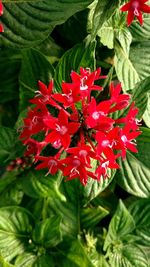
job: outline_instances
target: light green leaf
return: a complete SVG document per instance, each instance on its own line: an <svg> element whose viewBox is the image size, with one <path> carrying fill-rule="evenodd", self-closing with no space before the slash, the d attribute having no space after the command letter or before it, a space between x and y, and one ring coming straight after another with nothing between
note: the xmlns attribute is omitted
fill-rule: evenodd
<svg viewBox="0 0 150 267"><path fill-rule="evenodd" d="M37 224L33 232L33 240L35 243L40 245L46 248L53 247L60 243L62 240L60 229L60 227L61 217L57 216L53 216L50 218L48 218L41 222Z"/></svg>
<svg viewBox="0 0 150 267"><path fill-rule="evenodd" d="M128 56L129 54L130 47L132 40L132 36L130 32L127 28L123 28L121 29L115 30L115 37L119 42L124 51Z"/></svg>
<svg viewBox="0 0 150 267"><path fill-rule="evenodd" d="M22 255L18 256L15 262L15 266L18 267L53 267L55 266L53 260L51 256L47 254L43 255L38 255L31 253L27 252L29 253L23 253Z"/></svg>
<svg viewBox="0 0 150 267"><path fill-rule="evenodd" d="M10 264L4 260L2 256L0 254L0 267L16 267L14 265Z"/></svg>
<svg viewBox="0 0 150 267"><path fill-rule="evenodd" d="M143 115L143 119L146 125L146 126L150 128L150 94L148 94L148 100L146 109Z"/></svg>
<svg viewBox="0 0 150 267"><path fill-rule="evenodd" d="M127 155L125 161L119 160L120 170L118 170L116 175L117 183L125 190L131 194L141 197L150 197L150 179L149 181L150 173L150 168L149 168L141 161L136 158L137 157L131 154L132 153L127 152ZM143 150L144 154L147 153L148 150L143 147Z"/></svg>
<svg viewBox="0 0 150 267"><path fill-rule="evenodd" d="M22 60L21 71L19 76L20 88L20 110L24 110L29 104L28 100L35 96L35 91L39 89L38 86L38 80L40 80L46 84L48 85L53 76L54 72L52 65L49 62L41 53L34 49L30 49L22 52Z"/></svg>
<svg viewBox="0 0 150 267"><path fill-rule="evenodd" d="M101 39L100 40L103 45L108 47L109 49L113 49L114 47L114 31L112 23L112 19L111 19L107 21L106 21L100 29L97 34Z"/></svg>
<svg viewBox="0 0 150 267"><path fill-rule="evenodd" d="M105 21L107 21L113 14L115 10L118 6L120 1L116 0L114 2L107 0L98 0L93 16L93 21L92 19L93 24L92 29L92 40L94 40L97 34L97 33L101 28Z"/></svg>
<svg viewBox="0 0 150 267"><path fill-rule="evenodd" d="M150 77L148 77L141 81L142 82L137 83L132 92L132 99L135 103L136 107L140 108L139 109L138 116L138 118L141 118L146 109L148 102L148 94L150 91Z"/></svg>
<svg viewBox="0 0 150 267"><path fill-rule="evenodd" d="M68 18L77 12L87 7L93 0L83 0L85 1L78 0L74 1L70 0L66 0L64 3L60 0L54 0L52 1L48 0L46 1L37 1L21 2L17 2L11 1L4 4L5 11L1 19L4 26L4 32L1 36L0 41L0 46L7 46L17 48L21 48L34 46L40 43L47 38L50 33L51 33L55 26L65 22Z"/></svg>
<svg viewBox="0 0 150 267"><path fill-rule="evenodd" d="M116 246L120 244L120 246L125 237L126 239L126 235L130 234L134 229L135 227L134 221L132 217L121 200L120 200L116 211L109 225L108 233L107 234L104 245L104 250L107 250L108 248L111 244L115 246L116 244Z"/></svg>
<svg viewBox="0 0 150 267"><path fill-rule="evenodd" d="M134 88L135 84L140 80L139 76L131 61L130 60L128 55L123 49L118 42L115 42L115 57L114 59L115 69L119 80L121 81L123 90L126 91Z"/></svg>
<svg viewBox="0 0 150 267"><path fill-rule="evenodd" d="M136 225L135 231L136 235L140 237L140 244L144 245L149 247L150 245L150 203L149 199L141 199L136 201L135 201L129 206L129 210L133 217Z"/></svg>
<svg viewBox="0 0 150 267"><path fill-rule="evenodd" d="M125 245L121 247L114 249L109 255L109 261L111 266L120 267L148 267L148 260L145 253L141 248L134 244L128 244L130 245Z"/></svg>
<svg viewBox="0 0 150 267"><path fill-rule="evenodd" d="M25 251L28 244L28 240L30 239L30 233L32 228L31 224L33 220L31 215L26 209L19 207L12 206L10 207L6 207L0 208L0 247L1 255L8 261L12 260L14 257L24 252Z"/></svg>
<svg viewBox="0 0 150 267"><path fill-rule="evenodd" d="M86 42L81 42L83 43L78 44L69 50L65 53L64 54L61 59L60 59L55 71L55 76L54 78L56 86L59 91L61 90L61 85L63 80L64 81L69 82L70 80L70 74L72 70L76 71L78 72L80 67L89 68L91 68L91 70L94 70L95 66L95 48L96 42L93 42L89 44L86 44Z"/></svg>

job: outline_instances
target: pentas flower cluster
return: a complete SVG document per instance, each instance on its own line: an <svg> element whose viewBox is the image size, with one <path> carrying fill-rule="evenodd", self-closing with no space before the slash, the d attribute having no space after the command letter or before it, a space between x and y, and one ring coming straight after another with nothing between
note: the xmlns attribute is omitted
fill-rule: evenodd
<svg viewBox="0 0 150 267"><path fill-rule="evenodd" d="M138 17L137 18L141 25L143 25L143 19L142 12L146 13L150 13L150 6L149 6L145 4L148 0L130 0L130 1L121 7L121 11L126 12L128 12L127 19L127 23L129 27L130 25L134 19L134 17Z"/></svg>
<svg viewBox="0 0 150 267"><path fill-rule="evenodd" d="M0 2L0 16L4 15L3 14L3 5L1 1ZM2 23L0 23L0 32L4 32L4 28Z"/></svg>
<svg viewBox="0 0 150 267"><path fill-rule="evenodd" d="M138 110L132 103L125 117L113 119L113 113L125 109L129 106L130 96L127 94L121 94L121 84L114 85L112 82L110 88L110 99L98 103L93 95L99 93L104 89L101 86L94 84L95 81L106 78L106 76L100 76L101 71L99 67L94 73L90 69L80 68L80 74L73 71L71 73L71 83L62 82L62 93L56 93L53 88L53 81L51 80L48 87L41 81L38 82L39 90L34 98L29 101L35 106L29 109L27 116L24 120L24 125L20 137L23 143L27 148L24 156L34 155L37 170L47 168L49 173L53 175L60 169L68 181L78 177L82 184L86 185L89 177L98 181L103 177L106 178L108 175L108 169L116 169L120 167L116 161L119 157L125 158L127 149L133 152L137 152L135 139L140 133L136 118ZM41 140L39 140L39 132ZM93 165L96 168L93 170Z"/></svg>

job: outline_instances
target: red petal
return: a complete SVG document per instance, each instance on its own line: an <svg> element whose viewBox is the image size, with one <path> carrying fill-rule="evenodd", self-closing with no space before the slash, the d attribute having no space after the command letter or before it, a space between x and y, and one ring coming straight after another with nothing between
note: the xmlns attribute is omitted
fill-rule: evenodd
<svg viewBox="0 0 150 267"><path fill-rule="evenodd" d="M70 134L75 134L73 133L77 132L78 129L80 125L80 123L76 123L73 122L69 123L68 128L68 130Z"/></svg>
<svg viewBox="0 0 150 267"><path fill-rule="evenodd" d="M4 29L3 24L0 24L0 32L4 32Z"/></svg>
<svg viewBox="0 0 150 267"><path fill-rule="evenodd" d="M143 4L141 4L140 10L145 13L150 13L150 6Z"/></svg>
<svg viewBox="0 0 150 267"><path fill-rule="evenodd" d="M130 25L134 19L134 12L133 11L129 11L127 17L127 23L129 27Z"/></svg>
<svg viewBox="0 0 150 267"><path fill-rule="evenodd" d="M1 1L0 4L0 16L3 15L3 5Z"/></svg>
<svg viewBox="0 0 150 267"><path fill-rule="evenodd" d="M58 121L59 125L64 125L62 126L68 125L68 116L67 116L65 111L63 109L61 110L60 111L58 117Z"/></svg>
<svg viewBox="0 0 150 267"><path fill-rule="evenodd" d="M53 131L47 135L44 141L47 143L52 143L59 139L60 139L58 135L55 131Z"/></svg>
<svg viewBox="0 0 150 267"><path fill-rule="evenodd" d="M132 4L128 3L124 5L119 9L124 12L129 10L130 9L130 5Z"/></svg>
<svg viewBox="0 0 150 267"><path fill-rule="evenodd" d="M65 149L69 147L70 143L71 139L70 141L70 136L67 134L63 136L61 136L60 140L61 138L61 141L62 145Z"/></svg>
<svg viewBox="0 0 150 267"><path fill-rule="evenodd" d="M139 16L136 16L141 25L143 25L143 17L141 12L139 10Z"/></svg>

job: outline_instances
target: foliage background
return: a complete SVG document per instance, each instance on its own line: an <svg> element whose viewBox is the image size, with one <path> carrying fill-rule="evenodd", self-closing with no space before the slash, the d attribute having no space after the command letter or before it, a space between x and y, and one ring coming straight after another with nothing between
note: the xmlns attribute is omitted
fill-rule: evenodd
<svg viewBox="0 0 150 267"><path fill-rule="evenodd" d="M0 160L1 169L0 190L0 267L15 267L55 267L59 266L66 267L125 267L143 267L150 266L150 161L150 52L150 15L144 15L144 27L140 26L137 21L133 22L131 27L126 27L126 15L118 10L125 1L94 0L75 1L69 0L22 1L4 0L4 15L0 18L5 28L0 37ZM38 80L48 83L50 79L54 78L56 91L60 91L62 80L69 81L71 70L78 71L80 66L89 67L93 70L97 67L102 67L102 73L108 75L108 80L103 84L106 94L110 80L121 80L123 92L130 92L139 110L138 118L142 119L141 123L142 135L138 137L137 144L139 153L134 155L128 152L126 160L118 162L122 166L119 171L110 173L110 178L100 182L90 181L84 189L77 180L65 183L61 175L45 176L45 171L35 171L34 166L21 170L20 169L9 172L5 168L17 157L22 157L24 148L18 139L18 128L23 124L22 120L29 105L28 100L33 97L36 90Z"/></svg>

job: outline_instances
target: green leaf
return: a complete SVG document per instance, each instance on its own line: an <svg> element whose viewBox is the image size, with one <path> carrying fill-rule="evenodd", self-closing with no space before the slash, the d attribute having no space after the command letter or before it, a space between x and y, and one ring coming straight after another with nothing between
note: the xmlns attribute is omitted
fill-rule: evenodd
<svg viewBox="0 0 150 267"><path fill-rule="evenodd" d="M113 14L115 10L118 6L119 2L120 1L116 0L114 2L107 0L98 0L98 2L95 9L93 17L92 34L92 40L94 40L97 34L97 33L101 28L105 21L107 21Z"/></svg>
<svg viewBox="0 0 150 267"><path fill-rule="evenodd" d="M53 267L55 266L53 260L51 256L47 254L43 255L38 255L31 253L27 252L29 253L23 253L22 255L18 256L15 262L15 266L18 267Z"/></svg>
<svg viewBox="0 0 150 267"><path fill-rule="evenodd" d="M19 92L18 75L20 68L20 60L18 59L14 59L10 57L5 56L3 50L0 50L0 71L1 75L0 84L0 103L5 103L12 100L17 99L18 99Z"/></svg>
<svg viewBox="0 0 150 267"><path fill-rule="evenodd" d="M150 203L149 199L141 199L136 201L135 201L129 206L129 210L133 217L136 225L135 232L136 235L140 237L140 244L144 245L149 247L150 245Z"/></svg>
<svg viewBox="0 0 150 267"><path fill-rule="evenodd" d="M82 209L81 212L81 224L83 229L86 228L84 229L92 228L96 225L105 217L109 214L108 210L107 210L100 206L96 207L87 207Z"/></svg>
<svg viewBox="0 0 150 267"><path fill-rule="evenodd" d="M128 152L125 160L119 160L120 170L118 170L116 175L117 183L125 190L131 194L141 197L150 197L150 183L149 179L150 175L150 169L143 163L134 156ZM147 151L144 146L143 148L144 154L148 152Z"/></svg>
<svg viewBox="0 0 150 267"><path fill-rule="evenodd" d="M84 188L84 195L87 201L90 201L96 197L103 191L105 190L112 181L116 172L116 170L114 170L108 169L108 176L107 178L103 178L101 175L101 178L99 182L93 179L89 178L88 181L87 185Z"/></svg>
<svg viewBox="0 0 150 267"><path fill-rule="evenodd" d="M114 246L118 244L126 238L126 235L130 234L134 229L135 228L135 224L133 219L132 217L121 200L120 200L116 211L109 225L108 233L107 234L104 245L104 250L105 250L112 244L114 244Z"/></svg>
<svg viewBox="0 0 150 267"><path fill-rule="evenodd" d="M116 73L118 77L122 84L123 90L126 91L134 88L135 84L140 80L139 76L131 61L130 60L128 55L123 49L118 42L115 42L115 56L114 61Z"/></svg>
<svg viewBox="0 0 150 267"><path fill-rule="evenodd" d="M143 119L146 125L146 126L150 128L150 94L148 94L148 100L146 109L143 115Z"/></svg>
<svg viewBox="0 0 150 267"><path fill-rule="evenodd" d="M30 233L32 228L31 224L33 220L31 214L25 209L20 207L10 206L11 207L6 207L0 208L0 248L1 254L5 259L9 261L11 260L18 255L22 253L26 250L30 237Z"/></svg>
<svg viewBox="0 0 150 267"><path fill-rule="evenodd" d="M50 176L52 175L45 176L45 172L41 171L37 170L39 171L33 171L27 172L25 176L24 173L22 179L22 184L23 190L26 194L33 198L46 198L50 196L53 198L57 198L63 201L67 200L59 190L60 182L58 175L56 175Z"/></svg>
<svg viewBox="0 0 150 267"><path fill-rule="evenodd" d="M132 44L130 50L130 59L139 76L139 78L143 80L144 79L149 76L150 76L150 52L149 54L150 41L143 41L141 42L136 43L138 42ZM138 55L138 60L137 58Z"/></svg>
<svg viewBox="0 0 150 267"><path fill-rule="evenodd" d="M62 240L60 229L61 216L53 216L50 218L48 218L41 222L37 224L33 232L33 240L35 243L40 245L46 248L54 247L55 246L59 244Z"/></svg>
<svg viewBox="0 0 150 267"><path fill-rule="evenodd" d="M135 105L139 108L138 117L141 118L146 109L148 102L148 94L150 90L150 77L148 77L141 81L142 82L137 83L132 92L132 99L135 103Z"/></svg>
<svg viewBox="0 0 150 267"><path fill-rule="evenodd" d="M73 241L70 247L70 251L67 253L67 257L71 262L76 264L79 267L95 267L90 260L84 248L80 242L81 241L76 240L74 241Z"/></svg>
<svg viewBox="0 0 150 267"><path fill-rule="evenodd" d="M112 19L111 19L107 21L106 21L100 29L97 34L101 39L100 40L103 45L108 47L109 49L113 49L114 47L114 31L112 23Z"/></svg>
<svg viewBox="0 0 150 267"><path fill-rule="evenodd" d="M16 2L12 1L4 4L5 11L1 19L4 26L4 32L1 36L0 41L0 46L7 46L17 48L21 48L34 46L40 43L47 38L50 33L51 33L55 26L60 24L64 22L71 16L77 12L87 7L92 1L88 0L80 1L82 0L77 0L74 2L71 0L66 0L64 3L60 0L54 0L52 1L49 0L45 1L40 1Z"/></svg>
<svg viewBox="0 0 150 267"><path fill-rule="evenodd" d="M116 249L109 254L109 261L111 265L111 266L120 267L148 267L148 261L147 257L145 253L141 248L134 244L128 244L130 245L125 245L121 247L118 249Z"/></svg>
<svg viewBox="0 0 150 267"><path fill-rule="evenodd" d="M2 256L0 254L0 267L16 267L14 265L10 264L4 260Z"/></svg>
<svg viewBox="0 0 150 267"><path fill-rule="evenodd" d="M58 65L57 65L54 78L56 86L59 91L61 90L61 87L62 81L70 82L70 74L72 70L76 71L78 72L80 67L89 68L91 68L93 71L95 67L95 48L96 42L93 42L89 44L86 44L86 42L81 42L83 43L78 44L66 52L59 61Z"/></svg>
<svg viewBox="0 0 150 267"><path fill-rule="evenodd" d="M146 40L150 40L150 30L149 32L150 26L150 18L149 14L144 14L144 23L142 27L141 26L137 21L133 21L133 22L129 29L130 29L132 35L135 41L142 41L142 42ZM140 56L139 54L138 57Z"/></svg>
<svg viewBox="0 0 150 267"><path fill-rule="evenodd" d="M6 189L8 185L10 185L16 180L17 176L17 171L13 171L9 172L5 172L1 177L0 182L0 193L1 193Z"/></svg>
<svg viewBox="0 0 150 267"><path fill-rule="evenodd" d="M52 65L49 62L41 53L34 49L30 49L22 52L22 60L21 71L19 76L20 88L20 109L23 110L29 105L28 100L35 96L35 91L39 89L38 86L38 80L40 80L48 85L53 76L54 72Z"/></svg>
<svg viewBox="0 0 150 267"><path fill-rule="evenodd" d="M0 207L5 206L15 205L19 205L21 203L23 196L24 195L22 189L21 191L21 186L19 182L17 180L17 178L15 182L12 181L6 188L0 195ZM0 181L1 183L1 178ZM15 180L15 177L14 178Z"/></svg>
<svg viewBox="0 0 150 267"><path fill-rule="evenodd" d="M7 160L12 152L14 148L15 138L15 131L13 129L5 127L0 126L0 156L1 164L3 164L3 161Z"/></svg>

